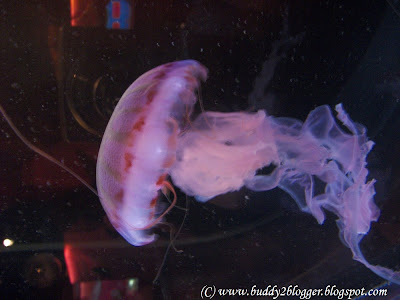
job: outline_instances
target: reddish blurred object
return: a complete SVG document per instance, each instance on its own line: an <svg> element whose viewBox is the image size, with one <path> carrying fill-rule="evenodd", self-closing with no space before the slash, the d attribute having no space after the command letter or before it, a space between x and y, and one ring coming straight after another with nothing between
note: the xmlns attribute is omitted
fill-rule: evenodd
<svg viewBox="0 0 400 300"><path fill-rule="evenodd" d="M70 0L71 26L96 27L104 27L106 20L106 5L109 0Z"/></svg>
<svg viewBox="0 0 400 300"><path fill-rule="evenodd" d="M143 255L143 248L137 247L132 247L104 225L97 224L95 229L88 227L88 220L82 219L80 223L75 223L70 230L64 233L64 255L67 267L68 275L71 284L76 284L82 282L111 279L119 280L123 280L127 278L140 278L141 282L151 282L154 278L159 267L162 261L165 249L162 247L150 247L145 250L146 255ZM86 226L82 227L83 223Z"/></svg>
<svg viewBox="0 0 400 300"><path fill-rule="evenodd" d="M96 222L90 222L87 218L83 218L72 226L69 230L64 233L64 255L69 279L73 287L74 300L78 300L94 299L98 300L109 299L123 299L142 300L153 299L152 282L161 263L164 251L163 247L158 248L154 247L146 249L146 255L143 255L143 248L133 247L119 237L115 238L113 233L106 224L100 225Z"/></svg>
<svg viewBox="0 0 400 300"><path fill-rule="evenodd" d="M99 145L96 143L87 143L83 142L75 143L60 142L50 149L48 153L81 176L85 181L94 186L96 159ZM70 174L45 158L38 155L35 155L33 159L27 163L28 167L23 168L22 179L25 184L42 188L41 187L58 190L64 190L71 189L82 186L82 183L80 182Z"/></svg>

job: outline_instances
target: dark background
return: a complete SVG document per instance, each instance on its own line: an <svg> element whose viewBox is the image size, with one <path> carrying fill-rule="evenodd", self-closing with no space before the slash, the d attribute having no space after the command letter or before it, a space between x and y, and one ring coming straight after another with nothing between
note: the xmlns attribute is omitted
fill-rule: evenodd
<svg viewBox="0 0 400 300"><path fill-rule="evenodd" d="M58 158L94 185L96 155L107 120L119 96L142 73L162 63L189 58L198 60L209 68L209 80L202 86L201 94L205 110L232 111L266 109L270 115L294 117L303 120L314 107L324 104L333 105L341 102L354 120L365 125L376 145L367 158L370 177L377 179L375 201L381 209L381 217L361 243L363 251L370 262L385 265L398 270L400 261L399 151L400 47L400 18L396 11L397 0L390 6L386 1L230 1L197 0L189 1L138 1L134 2L133 30L105 30L103 2L90 2L100 24L70 28L69 1L10 1L1 8L1 70L0 101L17 126L30 141ZM256 193L243 189L203 204L189 198L190 209L181 233L175 244L182 252L170 251L158 283L152 285L170 239L167 228L156 229L161 236L156 243L139 248L128 245L110 226L98 199L72 177L35 154L19 141L5 122L0 122L0 239L13 238L15 246L0 249L0 299L72 299L75 290L71 283L99 280L139 279L138 299L198 299L202 286L214 284L219 288L264 288L268 285L286 286L297 283L301 288L323 288L329 284L344 288L370 288L383 284L383 280L351 258L351 252L338 240L335 216L330 215L321 227L312 216L300 212L290 197L280 190ZM177 208L166 217L177 228L185 215ZM101 77L103 85L93 97L93 84ZM179 205L185 206L185 195L179 192Z"/></svg>

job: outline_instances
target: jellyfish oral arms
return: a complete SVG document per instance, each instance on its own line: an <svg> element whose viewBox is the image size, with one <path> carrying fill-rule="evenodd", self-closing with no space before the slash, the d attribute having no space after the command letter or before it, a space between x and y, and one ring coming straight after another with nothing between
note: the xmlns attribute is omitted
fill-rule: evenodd
<svg viewBox="0 0 400 300"><path fill-rule="evenodd" d="M203 112L192 124L191 129L181 136L178 142L177 158L170 174L174 183L187 194L195 197L199 201L204 202L218 195L237 190L246 184L254 185L256 170L268 165L279 163L279 156L272 129L264 111L260 111L256 113L237 112L233 113ZM271 176L268 181L270 185L269 189L275 188L278 183L276 176Z"/></svg>
<svg viewBox="0 0 400 300"><path fill-rule="evenodd" d="M126 90L115 109L105 131L99 151L96 169L96 177L98 192L102 205L115 229L132 245L139 246L151 243L156 236L148 231L151 227L161 221L162 217L168 210L160 216L157 215L159 191L164 186L173 191L173 187L165 180L175 160L178 136L186 116L190 114L196 101L195 89L199 86L201 80L206 80L207 74L207 69L196 61L189 60L169 63L151 70L141 76Z"/></svg>
<svg viewBox="0 0 400 300"><path fill-rule="evenodd" d="M372 265L364 258L359 246L362 239L369 231L371 222L378 220L379 210L374 201L374 180L367 182L366 158L375 143L367 139L365 127L353 122L339 103L336 108L338 118L350 133L346 133L336 122L328 106L319 106L311 112L305 122L290 118L278 118L266 115L264 111L253 113L240 112L232 113L204 112L193 122L192 129L184 133L178 142L177 159L170 173L173 183L186 193L193 196L198 200L204 202L220 194L237 190L244 186L255 191L265 191L278 187L287 192L296 202L300 209L313 215L320 224L324 222L325 216L323 208L339 216L337 222L342 242L351 249L354 258L382 277L400 285L400 273L384 267ZM274 170L268 175L256 175L257 169L273 164ZM316 190L323 190L319 195Z"/></svg>

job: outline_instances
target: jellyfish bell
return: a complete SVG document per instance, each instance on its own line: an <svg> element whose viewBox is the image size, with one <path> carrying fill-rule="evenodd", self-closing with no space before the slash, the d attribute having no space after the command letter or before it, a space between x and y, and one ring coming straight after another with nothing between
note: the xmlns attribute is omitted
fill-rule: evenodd
<svg viewBox="0 0 400 300"><path fill-rule="evenodd" d="M148 230L161 221L163 216L171 209L173 205L159 216L156 211L159 192L163 187L169 188L176 196L172 186L167 182L166 178L175 159L178 136L181 130L181 125L187 114L190 114L197 99L194 91L199 85L201 80L206 80L207 74L206 68L196 61L187 60L165 64L149 71L141 76L126 90L115 109L104 133L98 156L96 171L97 186L100 200L111 222L117 231L131 244L137 246L145 245L154 241L155 235Z"/></svg>

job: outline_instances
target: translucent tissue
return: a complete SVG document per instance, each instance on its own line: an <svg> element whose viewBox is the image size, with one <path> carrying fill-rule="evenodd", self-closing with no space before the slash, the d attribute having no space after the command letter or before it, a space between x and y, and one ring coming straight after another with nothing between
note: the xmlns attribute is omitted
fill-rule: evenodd
<svg viewBox="0 0 400 300"><path fill-rule="evenodd" d="M337 118L345 127L340 127L333 116L329 107L325 105L318 107L311 112L304 123L295 119L269 116L263 110L255 113L241 112L228 113L210 112L202 112L193 123L192 127L181 136L178 143L177 160L170 172L173 182L187 194L194 196L199 201L205 202L218 195L237 190L244 186L255 191L265 191L279 187L290 195L296 202L301 210L312 214L321 225L325 219L324 209L332 212L338 216L337 222L342 242L353 251L353 257L377 274L400 285L400 272L395 272L387 268L368 264L359 247L360 240L369 232L371 222L379 218L379 210L373 201L375 180L367 181L366 158L374 143L368 140L365 127L352 121L339 103L336 107ZM269 175L256 175L257 170L271 164L276 167Z"/></svg>

